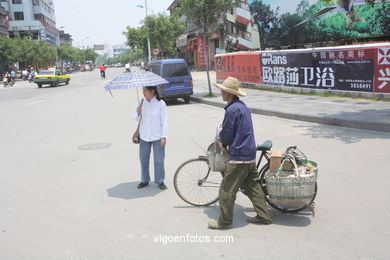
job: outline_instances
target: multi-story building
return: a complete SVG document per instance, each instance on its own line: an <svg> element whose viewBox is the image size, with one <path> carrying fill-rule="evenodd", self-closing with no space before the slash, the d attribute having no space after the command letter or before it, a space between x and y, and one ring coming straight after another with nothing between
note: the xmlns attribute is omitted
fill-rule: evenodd
<svg viewBox="0 0 390 260"><path fill-rule="evenodd" d="M0 0L2 5L7 11L9 18L9 37L28 37L34 40L38 40L40 39L46 41L51 45L55 46L59 46L60 42L59 37L59 31L56 27L56 21L53 0Z"/></svg>
<svg viewBox="0 0 390 260"><path fill-rule="evenodd" d="M72 44L73 40L71 35L67 33L66 33L62 30L60 30L59 34L60 42L60 46L72 46Z"/></svg>
<svg viewBox="0 0 390 260"><path fill-rule="evenodd" d="M8 14L4 7L0 6L0 37L8 37L8 28L9 24L8 19Z"/></svg>
<svg viewBox="0 0 390 260"><path fill-rule="evenodd" d="M213 67L213 56L216 54L225 53L229 47L242 51L256 50L260 48L260 40L257 25L253 23L253 20L249 11L248 0L234 0L235 4L233 8L223 15L221 19L215 24L211 25L208 32L208 42L203 38L201 29L196 27L192 22L187 20L185 16L179 13L181 22L186 23L186 31L176 40L176 45L180 52L180 56L185 59L193 67L199 69L206 67L206 55L208 50L210 54L210 59L209 61L210 67ZM176 13L176 8L180 7L181 0L175 0L168 8L171 14Z"/></svg>

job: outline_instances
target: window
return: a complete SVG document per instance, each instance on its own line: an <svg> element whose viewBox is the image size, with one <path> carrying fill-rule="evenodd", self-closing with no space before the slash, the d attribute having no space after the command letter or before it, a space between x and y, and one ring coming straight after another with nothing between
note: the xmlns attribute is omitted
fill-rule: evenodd
<svg viewBox="0 0 390 260"><path fill-rule="evenodd" d="M24 16L23 12L14 12L14 16L15 20L24 20Z"/></svg>
<svg viewBox="0 0 390 260"><path fill-rule="evenodd" d="M172 64L164 64L163 67L163 78L177 77L184 76L188 76L189 74L186 64L182 63L176 63Z"/></svg>
<svg viewBox="0 0 390 260"><path fill-rule="evenodd" d="M155 63L157 64L152 64L149 66L151 71L152 72L160 76L160 69L161 63Z"/></svg>
<svg viewBox="0 0 390 260"><path fill-rule="evenodd" d="M15 4L22 4L22 0L12 0L12 3Z"/></svg>

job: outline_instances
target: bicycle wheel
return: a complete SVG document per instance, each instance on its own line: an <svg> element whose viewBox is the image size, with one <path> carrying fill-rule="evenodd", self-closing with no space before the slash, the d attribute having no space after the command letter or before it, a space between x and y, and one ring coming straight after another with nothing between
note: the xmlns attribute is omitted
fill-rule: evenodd
<svg viewBox="0 0 390 260"><path fill-rule="evenodd" d="M207 158L203 157L198 157L187 161L180 165L176 171L174 177L174 187L176 192L181 199L190 204L196 206L207 206L213 204L218 200L219 192L219 188L222 180L222 176L220 172L213 172L209 167Z"/></svg>
<svg viewBox="0 0 390 260"><path fill-rule="evenodd" d="M299 211L309 207L309 206L313 204L314 201L317 194L317 181L315 184L315 190L312 198L309 204L304 206L293 208L285 208L277 205L272 202L269 198L266 185L265 179L265 175L269 169L269 163L267 163L267 164L263 166L259 172L259 177L260 175L259 182L260 184L266 199L267 203L274 208L284 212L290 212L290 213Z"/></svg>

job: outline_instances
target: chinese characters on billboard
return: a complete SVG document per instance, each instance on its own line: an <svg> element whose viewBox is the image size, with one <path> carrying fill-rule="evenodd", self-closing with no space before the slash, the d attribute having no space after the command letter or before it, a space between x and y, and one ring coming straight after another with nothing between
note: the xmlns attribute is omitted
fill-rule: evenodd
<svg viewBox="0 0 390 260"><path fill-rule="evenodd" d="M261 74L259 58L259 53L255 52L250 53L240 53L228 54L217 56L216 61L215 67L217 71L217 80L223 80L229 76L236 77L239 81L257 84L261 84Z"/></svg>
<svg viewBox="0 0 390 260"><path fill-rule="evenodd" d="M267 51L248 53L223 54L215 56L215 65L217 69L217 80L221 81L230 76L238 78L241 82L270 85L332 90L390 93L390 47L386 46L377 46L373 47L357 47L326 49L271 51ZM258 71L255 76L253 71ZM251 68L248 73L248 68Z"/></svg>

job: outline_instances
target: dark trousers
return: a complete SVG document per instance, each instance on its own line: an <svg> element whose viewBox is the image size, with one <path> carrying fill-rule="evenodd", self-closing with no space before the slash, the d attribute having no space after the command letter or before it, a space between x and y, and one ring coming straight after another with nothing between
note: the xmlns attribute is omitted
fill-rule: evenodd
<svg viewBox="0 0 390 260"><path fill-rule="evenodd" d="M257 171L255 163L245 164L231 164L229 163L226 170L223 175L223 178L219 192L219 207L220 215L218 221L221 225L231 225L233 222L233 211L237 193L240 187L244 189L247 195L251 201L258 216L266 220L271 220L268 210L263 192L258 181Z"/></svg>

